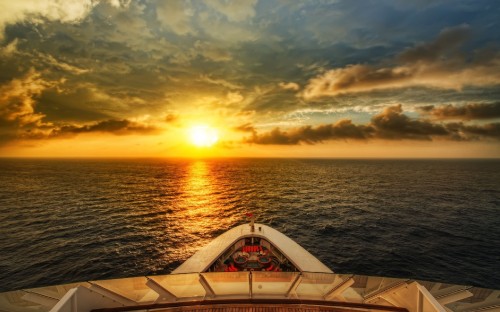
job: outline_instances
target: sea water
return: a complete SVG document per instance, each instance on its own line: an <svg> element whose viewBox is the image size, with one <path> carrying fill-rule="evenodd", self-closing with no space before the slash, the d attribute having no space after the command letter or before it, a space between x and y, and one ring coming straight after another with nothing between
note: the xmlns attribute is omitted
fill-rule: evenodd
<svg viewBox="0 0 500 312"><path fill-rule="evenodd" d="M115 160L111 159L0 159L0 291L82 281L169 273L201 247L228 229L248 221L244 215L252 211L258 222L272 226L292 238L336 272L421 279L500 289L500 160L361 160L267 159L176 160L154 159Z"/></svg>

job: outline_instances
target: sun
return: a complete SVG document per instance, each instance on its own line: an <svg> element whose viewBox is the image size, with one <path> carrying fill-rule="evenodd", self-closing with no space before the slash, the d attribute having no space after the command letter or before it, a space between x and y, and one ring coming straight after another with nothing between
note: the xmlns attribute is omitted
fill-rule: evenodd
<svg viewBox="0 0 500 312"><path fill-rule="evenodd" d="M204 125L197 125L190 128L189 132L190 140L192 144L198 147L210 147L214 145L218 140L218 134L217 130L211 127Z"/></svg>

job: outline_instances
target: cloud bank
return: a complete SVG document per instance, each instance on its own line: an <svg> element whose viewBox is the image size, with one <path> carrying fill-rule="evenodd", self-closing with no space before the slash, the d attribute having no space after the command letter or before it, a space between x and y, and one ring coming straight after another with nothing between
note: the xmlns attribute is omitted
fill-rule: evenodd
<svg viewBox="0 0 500 312"><path fill-rule="evenodd" d="M249 125L242 125L240 130L252 132L251 136L246 138L244 142L248 143L268 145L290 145L323 143L330 140L420 140L429 141L436 139L459 141L466 141L486 139L500 140L500 123L492 123L481 125L468 125L461 123L440 124L425 120L413 119L404 114L401 105L386 107L382 112L372 117L370 123L363 125L353 124L351 120L341 120L332 124L325 124L314 127L310 126L305 126L284 131L279 128L275 128L268 132L259 133Z"/></svg>

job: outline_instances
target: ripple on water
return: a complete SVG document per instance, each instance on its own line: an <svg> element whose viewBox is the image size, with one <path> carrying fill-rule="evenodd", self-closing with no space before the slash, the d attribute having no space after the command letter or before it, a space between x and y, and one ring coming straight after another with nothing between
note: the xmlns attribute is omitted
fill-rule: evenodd
<svg viewBox="0 0 500 312"><path fill-rule="evenodd" d="M500 278L496 273L500 252L498 241L500 234L500 161L328 160L182 160L25 160L1 159L0 164L0 279L0 291L87 280L169 273L202 246L231 227L246 222L244 214L253 210L259 220L287 234L337 272L425 279L493 288L499 288Z"/></svg>

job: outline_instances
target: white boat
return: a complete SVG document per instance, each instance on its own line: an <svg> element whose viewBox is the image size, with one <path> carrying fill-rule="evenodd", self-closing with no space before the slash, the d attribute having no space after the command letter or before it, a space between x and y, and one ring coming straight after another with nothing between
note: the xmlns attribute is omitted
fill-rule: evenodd
<svg viewBox="0 0 500 312"><path fill-rule="evenodd" d="M253 219L250 224L240 225L222 234L196 253L168 275L137 277L83 282L0 293L0 311L11 312L31 311L42 312L92 312L145 311L338 311L348 312L357 311L400 311L421 312L448 311L465 312L480 311L487 312L500 311L500 290L495 290L440 283L402 279L344 274L336 274L301 246L277 230L262 224L254 224Z"/></svg>

